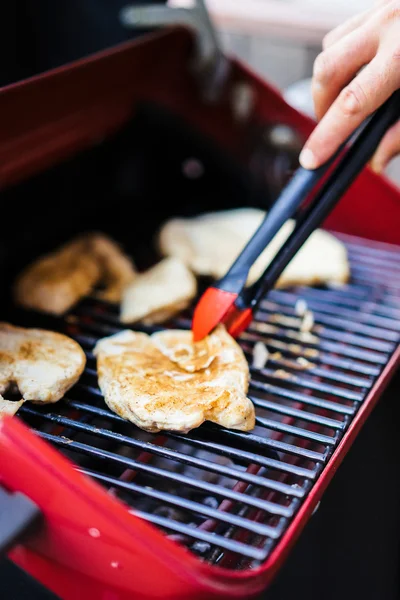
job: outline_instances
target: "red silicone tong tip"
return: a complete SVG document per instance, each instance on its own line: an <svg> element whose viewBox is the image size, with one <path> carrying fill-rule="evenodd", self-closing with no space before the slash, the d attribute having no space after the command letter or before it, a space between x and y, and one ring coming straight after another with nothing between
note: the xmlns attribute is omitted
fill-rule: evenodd
<svg viewBox="0 0 400 600"><path fill-rule="evenodd" d="M228 332L232 337L237 338L241 333L247 329L253 318L253 313L250 307L240 311L235 308L237 307L232 307L228 313L224 322Z"/></svg>
<svg viewBox="0 0 400 600"><path fill-rule="evenodd" d="M195 309L192 324L193 338L195 342L199 341L208 335L224 318L226 314L233 305L237 298L238 294L221 290L210 286L205 292L200 299Z"/></svg>

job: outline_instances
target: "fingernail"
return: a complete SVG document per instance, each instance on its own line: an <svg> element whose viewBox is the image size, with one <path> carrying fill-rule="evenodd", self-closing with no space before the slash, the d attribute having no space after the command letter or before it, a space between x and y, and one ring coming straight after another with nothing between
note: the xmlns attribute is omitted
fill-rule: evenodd
<svg viewBox="0 0 400 600"><path fill-rule="evenodd" d="M306 169L311 170L315 169L317 166L317 162L316 158L314 154L310 149L306 148L304 148L301 153L299 157L299 161L302 167Z"/></svg>

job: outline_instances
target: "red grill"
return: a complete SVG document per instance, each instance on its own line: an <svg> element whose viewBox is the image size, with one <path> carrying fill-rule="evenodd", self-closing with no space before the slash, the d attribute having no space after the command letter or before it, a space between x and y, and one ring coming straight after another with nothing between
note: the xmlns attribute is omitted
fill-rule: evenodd
<svg viewBox="0 0 400 600"><path fill-rule="evenodd" d="M1 481L10 491L19 490L34 501L44 515L44 524L28 541L12 550L12 558L64 598L76 598L78 593L91 598L249 598L268 584L318 502L324 490L398 363L400 334L400 247L385 242L400 243L398 228L400 209L398 192L383 180L365 171L327 223L347 245L352 273L351 283L342 287L301 288L271 291L240 342L251 364L254 342L263 341L271 355L264 369L251 368L250 396L257 408L256 430L246 434L207 424L188 434L146 434L108 410L98 388L92 348L98 339L121 330L116 307L88 297L62 320L21 312L8 304L6 316L16 324L45 327L67 333L81 344L89 358L84 375L63 401L51 406L24 405L17 419L5 421L0 430ZM152 101L181 116L189 126L198 128L242 165L250 158L240 143L249 132L230 115L227 97L215 105L202 102L186 66L192 40L186 31L178 30L136 43L0 93L0 114L5 114L6 135L0 153L5 158L1 172L10 190L67 158L78 156L98 135L106 138L123 129L138 102ZM311 125L283 102L281 97L234 62L230 85L243 80L255 87L257 102L252 126L280 120L306 135ZM296 303L303 298L315 316L311 334L300 334ZM22 99L31 98L31 107L22 124L16 117ZM391 211L394 217L389 224L375 215L372 199L380 198L380 216ZM144 265L153 262L149 242L137 249ZM190 327L190 311L165 326ZM46 96L53 100L44 114L40 100ZM143 220L151 224L151 214ZM134 327L147 332L154 329Z"/></svg>

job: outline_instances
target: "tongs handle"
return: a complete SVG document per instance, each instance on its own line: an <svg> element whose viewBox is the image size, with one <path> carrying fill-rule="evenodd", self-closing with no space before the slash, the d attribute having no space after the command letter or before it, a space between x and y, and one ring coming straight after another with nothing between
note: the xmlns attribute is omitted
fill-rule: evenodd
<svg viewBox="0 0 400 600"><path fill-rule="evenodd" d="M317 169L312 171L300 167L286 186L272 207L255 233L224 277L219 280L218 288L224 291L238 293L244 288L250 269L258 257L272 240L287 220L291 217L304 201L310 192L318 184L339 155L341 148L332 159Z"/></svg>
<svg viewBox="0 0 400 600"><path fill-rule="evenodd" d="M372 157L376 149L386 132L400 117L400 89L390 97L361 128L359 133L349 150L343 156L309 206L305 208L297 220L295 228L265 271L261 279L257 282L246 292L245 296L252 299L246 304L245 298L241 298L242 302L254 309L268 290L272 288L286 267L314 230L319 227L357 176Z"/></svg>

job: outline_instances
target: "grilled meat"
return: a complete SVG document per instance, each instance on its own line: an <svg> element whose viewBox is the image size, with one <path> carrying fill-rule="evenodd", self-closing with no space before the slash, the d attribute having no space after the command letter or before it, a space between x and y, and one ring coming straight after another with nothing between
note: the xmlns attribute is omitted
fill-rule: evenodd
<svg viewBox="0 0 400 600"><path fill-rule="evenodd" d="M255 413L253 404L247 397L249 369L241 348L221 324L210 336L208 340L193 344L191 331L169 330L168 335L156 334L150 335L129 331L125 331L99 341L94 350L97 360L99 383L107 405L120 416L147 431L154 432L165 430L187 432L208 420L229 428L245 431L251 430L255 423Z"/></svg>
<svg viewBox="0 0 400 600"><path fill-rule="evenodd" d="M27 308L57 315L62 315L78 302L82 298L91 292L97 284L102 284L104 288L98 294L110 301L119 301L124 287L130 283L135 276L135 270L131 262L122 252L116 243L102 234L93 233L81 236L71 241L52 253L42 257L26 268L17 279L14 289L14 295L17 303Z"/></svg>
<svg viewBox="0 0 400 600"><path fill-rule="evenodd" d="M166 256L174 256L180 259L197 274L211 276L218 280L225 274L259 226L265 216L265 211L249 208L238 209L205 214L189 219L173 219L165 223L159 232L158 242L161 253ZM323 230L316 230L295 256L282 274L277 283L277 287L288 287L294 285L311 285L325 283L344 283L349 279L350 271L345 246L333 236ZM250 271L247 285L251 285L260 277L279 249L290 235L294 227L294 221L288 220L255 263Z"/></svg>
<svg viewBox="0 0 400 600"><path fill-rule="evenodd" d="M86 361L85 355L79 344L65 335L40 329L27 329L13 326L7 323L0 323L0 394L4 394L11 386L16 386L24 400L30 400L36 402L52 403L57 401L76 383L84 369Z"/></svg>
<svg viewBox="0 0 400 600"><path fill-rule="evenodd" d="M66 244L53 253L42 257L25 269L17 279L14 289L14 295L17 303L27 308L58 315L63 314L79 300L90 292L99 280L101 272L98 262L92 252L89 238L83 236Z"/></svg>
<svg viewBox="0 0 400 600"><path fill-rule="evenodd" d="M197 293L197 283L195 277L181 260L174 258L166 258L146 272L139 274L131 284L124 291L121 307L121 322L126 323L133 323L141 321L147 324L159 323L167 320L188 306Z"/></svg>

